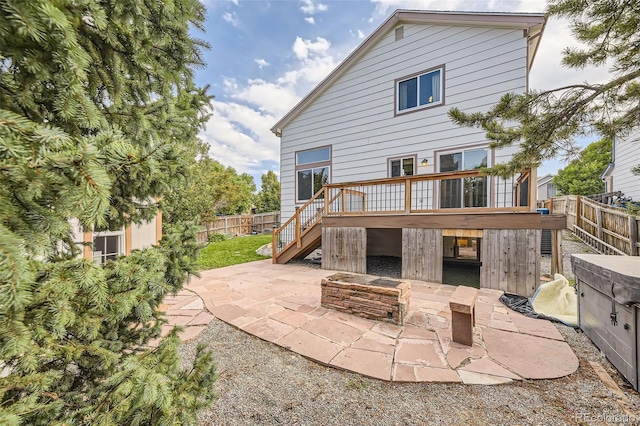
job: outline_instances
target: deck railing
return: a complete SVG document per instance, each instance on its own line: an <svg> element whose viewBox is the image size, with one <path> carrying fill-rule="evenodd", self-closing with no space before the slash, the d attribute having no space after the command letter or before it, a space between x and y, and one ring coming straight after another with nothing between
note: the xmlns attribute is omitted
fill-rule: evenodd
<svg viewBox="0 0 640 426"><path fill-rule="evenodd" d="M531 210L529 196L530 172L526 171L507 179L484 175L475 169L468 171L439 173L324 185L314 196L296 211L292 217L273 233L273 256L275 260L279 254L293 245L301 246L302 237L325 216L354 216L396 214L414 214L472 212L518 212Z"/></svg>

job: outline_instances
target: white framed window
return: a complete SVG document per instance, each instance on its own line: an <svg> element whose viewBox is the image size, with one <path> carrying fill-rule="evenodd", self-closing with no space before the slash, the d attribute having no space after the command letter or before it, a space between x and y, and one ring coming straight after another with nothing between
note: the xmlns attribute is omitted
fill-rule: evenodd
<svg viewBox="0 0 640 426"><path fill-rule="evenodd" d="M395 84L396 100L396 114L400 114L425 108L444 104L444 65L396 80Z"/></svg>
<svg viewBox="0 0 640 426"><path fill-rule="evenodd" d="M318 148L296 152L295 155L296 164L295 168L296 176L296 202L303 202L308 200L321 189L323 185L329 183L330 179L331 157L331 145Z"/></svg>
<svg viewBox="0 0 640 426"><path fill-rule="evenodd" d="M393 158L388 159L388 173L389 177L411 176L416 174L417 154L412 156Z"/></svg>
<svg viewBox="0 0 640 426"><path fill-rule="evenodd" d="M94 233L93 242L93 260L99 264L103 264L110 260L114 260L119 256L124 254L124 230L120 230L116 231L103 231Z"/></svg>
<svg viewBox="0 0 640 426"><path fill-rule="evenodd" d="M488 176L482 176L480 177L462 178L442 180L440 183L440 208L488 207L490 199L490 188ZM489 148L470 148L440 153L438 154L439 172L450 172L470 170L474 170L484 167L489 167L490 152Z"/></svg>

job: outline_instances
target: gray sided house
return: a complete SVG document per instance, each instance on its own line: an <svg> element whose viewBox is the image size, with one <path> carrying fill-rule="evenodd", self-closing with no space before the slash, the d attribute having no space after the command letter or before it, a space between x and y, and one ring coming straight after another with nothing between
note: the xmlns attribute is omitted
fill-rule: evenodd
<svg viewBox="0 0 640 426"><path fill-rule="evenodd" d="M399 259L402 278L457 283L456 272L469 270L477 285L531 296L537 286L539 274L539 244L541 229L563 228L564 216L542 218L536 211L536 170L527 170L507 179L480 175L478 168L510 160L515 149L491 149L482 130L457 127L446 114L454 106L466 112L486 111L506 93L525 93L528 89L528 78L545 25L544 14L411 11L397 10L308 95L270 129L281 138L281 198L283 226L274 233L274 262L284 263L322 246L322 267L358 273L367 273L367 258L382 256Z"/></svg>
<svg viewBox="0 0 640 426"><path fill-rule="evenodd" d="M548 174L538 178L537 181L537 200L545 200L549 198L555 197L557 194L557 189L553 181L554 175Z"/></svg>
<svg viewBox="0 0 640 426"><path fill-rule="evenodd" d="M626 197L630 197L636 202L640 201L640 176L632 174L632 169L640 164L640 128L636 128L630 135L615 140L613 144L612 155L612 161L602 176L606 186L604 192L622 191Z"/></svg>

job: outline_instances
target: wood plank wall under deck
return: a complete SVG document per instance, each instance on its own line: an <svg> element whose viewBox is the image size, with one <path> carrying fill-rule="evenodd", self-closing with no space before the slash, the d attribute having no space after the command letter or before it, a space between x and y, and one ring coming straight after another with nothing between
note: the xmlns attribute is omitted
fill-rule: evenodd
<svg viewBox="0 0 640 426"><path fill-rule="evenodd" d="M438 283L442 283L443 253L442 234L442 229L406 228L402 228L402 279L412 279Z"/></svg>
<svg viewBox="0 0 640 426"><path fill-rule="evenodd" d="M366 274L367 236L366 229L361 227L333 227L327 228L323 227L322 232L322 268L347 272Z"/></svg>
<svg viewBox="0 0 640 426"><path fill-rule="evenodd" d="M540 272L540 257L538 249L541 238L541 231L533 229L485 229L481 245L482 266L480 272L480 287L489 288L530 297L534 294L539 282Z"/></svg>

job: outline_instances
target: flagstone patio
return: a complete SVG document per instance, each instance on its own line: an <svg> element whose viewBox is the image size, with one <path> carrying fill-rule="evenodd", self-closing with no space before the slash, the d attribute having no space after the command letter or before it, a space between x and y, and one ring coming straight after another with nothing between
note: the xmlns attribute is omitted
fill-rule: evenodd
<svg viewBox="0 0 640 426"><path fill-rule="evenodd" d="M472 347L452 342L449 302L454 286L411 280L410 310L404 326L374 321L326 309L320 306L321 279L336 272L297 265L280 265L264 260L202 272L202 277L193 279L186 288L201 297L208 311L220 319L264 340L274 343L323 364L387 381L408 382L460 382L468 384L496 384L525 379L550 379L572 374L578 367L578 359L553 324L546 320L532 319L507 309L498 300L502 292L480 288L476 309L476 324ZM195 306L187 291L164 303L171 322L177 324L180 312ZM188 328L203 327L206 319L202 312L193 315L185 324ZM201 332L200 328L189 333L191 338ZM178 299L186 294L189 301Z"/></svg>

